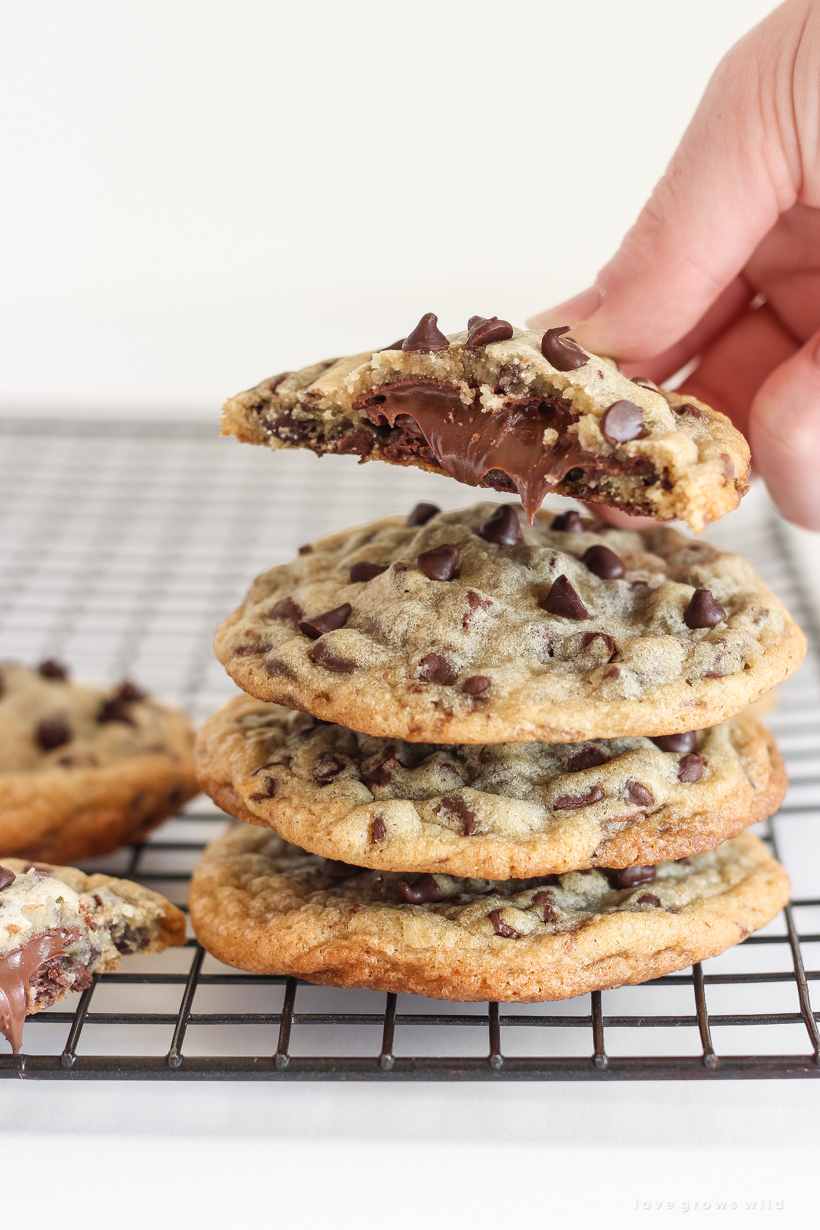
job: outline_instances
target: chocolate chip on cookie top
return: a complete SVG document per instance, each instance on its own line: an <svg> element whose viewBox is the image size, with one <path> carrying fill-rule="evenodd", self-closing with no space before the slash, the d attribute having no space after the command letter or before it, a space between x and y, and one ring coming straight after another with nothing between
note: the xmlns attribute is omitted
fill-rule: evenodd
<svg viewBox="0 0 820 1230"><path fill-rule="evenodd" d="M479 505L458 512L434 512L420 524L393 517L316 542L311 553L260 576L240 609L223 624L215 639L218 658L244 690L263 700L279 701L374 735L446 742L566 741L626 735L663 735L715 725L794 672L806 643L782 605L743 559L660 527L637 531L610 528L579 514L539 514L531 527L518 506Z"/></svg>
<svg viewBox="0 0 820 1230"><path fill-rule="evenodd" d="M736 506L748 483L749 453L745 440L725 417L700 404L623 375L612 361L584 351L561 326L542 333L517 329L497 317L471 316L466 331L448 336L440 331L435 314L427 313L399 344L347 358L319 363L263 383L227 401L223 413L223 431L247 442L357 456L444 473L464 483L518 494L530 521L548 491L613 505L661 519L683 518L697 531Z"/></svg>

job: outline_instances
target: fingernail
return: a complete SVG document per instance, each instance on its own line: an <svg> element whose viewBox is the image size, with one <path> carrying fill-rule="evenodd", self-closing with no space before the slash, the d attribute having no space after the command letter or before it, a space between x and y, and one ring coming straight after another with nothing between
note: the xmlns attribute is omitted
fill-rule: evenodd
<svg viewBox="0 0 820 1230"><path fill-rule="evenodd" d="M526 321L529 327L543 329L560 325L568 325L572 328L585 322L598 311L602 302L602 295L599 289L593 286L561 304L537 314Z"/></svg>

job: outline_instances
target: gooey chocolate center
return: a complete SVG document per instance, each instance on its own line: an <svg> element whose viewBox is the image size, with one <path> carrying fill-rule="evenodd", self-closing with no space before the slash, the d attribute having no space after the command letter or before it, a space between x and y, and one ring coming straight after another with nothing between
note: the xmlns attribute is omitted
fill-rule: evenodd
<svg viewBox="0 0 820 1230"><path fill-rule="evenodd" d="M14 1054L19 1053L22 1043L23 1024L28 1010L28 990L31 979L44 964L65 952L66 947L76 940L78 933L76 929L52 929L32 937L26 944L0 957L0 1031L10 1043Z"/></svg>
<svg viewBox="0 0 820 1230"><path fill-rule="evenodd" d="M419 432L431 455L447 474L466 485L478 486L491 471L502 471L513 483L531 523L547 492L565 479L570 471L579 467L586 475L649 471L651 467L644 457L632 460L625 465L582 449L576 436L567 431L574 419L569 408L557 400L510 401L497 412L484 412L476 401L466 406L457 388L428 380L417 379L376 387L360 404L375 426L406 427L408 440L402 451L417 454L422 450L412 444ZM544 433L550 429L558 434L550 444L545 443Z"/></svg>

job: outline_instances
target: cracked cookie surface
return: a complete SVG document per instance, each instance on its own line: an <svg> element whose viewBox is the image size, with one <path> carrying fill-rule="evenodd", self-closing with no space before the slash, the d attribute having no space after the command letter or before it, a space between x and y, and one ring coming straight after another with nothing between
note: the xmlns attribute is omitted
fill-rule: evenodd
<svg viewBox="0 0 820 1230"><path fill-rule="evenodd" d="M434 317L422 319L420 335L388 349L316 364L269 379L228 401L223 410L222 433L274 448L308 448L319 454L349 454L446 473L462 482L519 493L530 518L548 491L613 505L663 520L684 519L696 532L737 506L748 485L749 451L746 441L727 418L699 401L628 379L611 361L586 353L553 330L546 334L506 327L502 340L479 341L474 329L446 337L438 332Z"/></svg>
<svg viewBox="0 0 820 1230"><path fill-rule="evenodd" d="M413 884L397 873L328 866L269 831L241 824L209 846L193 876L190 894L191 919L200 942L220 961L251 972L295 975L315 983L419 994L442 999L532 1002L565 998L595 990L642 982L718 954L771 920L788 899L789 877L758 839L746 833L688 861L609 874L596 870L532 880L498 882L428 875Z"/></svg>
<svg viewBox="0 0 820 1230"><path fill-rule="evenodd" d="M148 954L184 944L186 927L183 913L158 893L135 883L101 874L87 875L78 869L0 856L0 1030L16 1052L20 1049L24 1016L44 1010L71 993L89 987L93 975L120 967L122 955L138 952Z"/></svg>
<svg viewBox="0 0 820 1230"><path fill-rule="evenodd" d="M540 512L530 527L519 507L482 504L457 512L423 511L336 533L312 544L295 560L257 577L242 605L218 628L216 655L242 690L260 699L278 702L371 735L435 743L567 742L632 735L651 736L711 727L735 714L793 673L805 654L805 638L783 606L744 559L660 526L638 532L614 529L578 515Z"/></svg>
<svg viewBox="0 0 820 1230"><path fill-rule="evenodd" d="M219 805L239 819L270 827L287 840L323 856L359 866L405 872L435 872L506 879L599 866L620 867L666 861L710 849L776 811L785 793L786 775L772 735L752 718L742 715L707 731L672 738L678 749L664 750L646 737L579 744L512 743L488 745L435 745L372 737L243 695L231 701L205 722L197 737L196 766L201 786Z"/></svg>
<svg viewBox="0 0 820 1230"><path fill-rule="evenodd" d="M193 731L185 714L154 701L129 683L103 689L72 683L59 663L47 662L37 671L16 663L0 663L0 850L11 854L61 863L104 854L139 838L176 811L197 792L192 753Z"/></svg>

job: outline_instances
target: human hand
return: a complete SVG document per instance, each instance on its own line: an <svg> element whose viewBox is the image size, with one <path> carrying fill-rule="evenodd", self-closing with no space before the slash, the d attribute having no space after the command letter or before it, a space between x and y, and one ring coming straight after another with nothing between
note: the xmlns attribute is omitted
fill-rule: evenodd
<svg viewBox="0 0 820 1230"><path fill-rule="evenodd" d="M820 529L820 0L788 0L741 40L720 63L666 173L612 260L600 271L594 287L529 322L539 328L570 324L574 338L591 350L616 357L630 375L641 374L661 383L697 355L701 362L681 388L727 414L750 441L754 465L783 514L807 528Z"/></svg>

